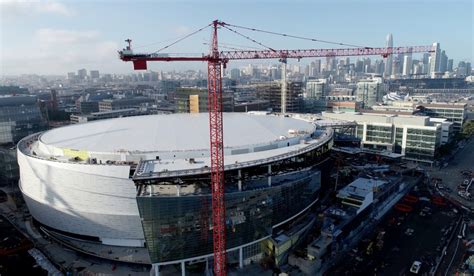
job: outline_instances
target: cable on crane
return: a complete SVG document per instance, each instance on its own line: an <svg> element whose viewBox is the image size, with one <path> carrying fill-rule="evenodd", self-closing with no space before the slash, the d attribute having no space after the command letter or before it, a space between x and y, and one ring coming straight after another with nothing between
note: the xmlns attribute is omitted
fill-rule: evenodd
<svg viewBox="0 0 474 276"><path fill-rule="evenodd" d="M188 34L172 43L164 47L163 47L156 51L151 54L155 54L161 52L161 51L166 49L174 45L191 36L213 25L211 23L207 25L206 26L199 29L193 32Z"/></svg>
<svg viewBox="0 0 474 276"><path fill-rule="evenodd" d="M160 44L171 41L174 41L182 38L185 36L180 36L178 37L172 38L160 41L147 44L142 45L138 45L137 47L135 44L133 48L136 49L147 47Z"/></svg>
<svg viewBox="0 0 474 276"><path fill-rule="evenodd" d="M276 52L276 50L261 43L255 40L250 37L240 33L234 30L233 29L226 26L227 24L220 25L230 31L235 33L255 43L261 46L270 50L271 51Z"/></svg>
<svg viewBox="0 0 474 276"><path fill-rule="evenodd" d="M373 47L369 47L351 44L344 43L340 42L336 42L318 39L292 35L288 34L269 31L252 28L241 26L230 24L223 22L222 21L222 25L223 27L227 26L225 25L234 27L248 30L252 31L259 32L287 37L294 38L298 39L324 43L336 45L353 47L362 48L371 48Z"/></svg>
<svg viewBox="0 0 474 276"><path fill-rule="evenodd" d="M255 47L251 46L242 45L230 43L219 43L219 45L226 46L234 47L238 47L242 49L247 49L262 50L262 48Z"/></svg>
<svg viewBox="0 0 474 276"><path fill-rule="evenodd" d="M235 44L223 43L219 43L219 48L222 48L230 50L239 51L247 51L248 49L261 50L263 49L261 48L260 48L248 46L239 45ZM203 41L203 45L211 45L210 43L204 42ZM239 47L241 48L236 48Z"/></svg>

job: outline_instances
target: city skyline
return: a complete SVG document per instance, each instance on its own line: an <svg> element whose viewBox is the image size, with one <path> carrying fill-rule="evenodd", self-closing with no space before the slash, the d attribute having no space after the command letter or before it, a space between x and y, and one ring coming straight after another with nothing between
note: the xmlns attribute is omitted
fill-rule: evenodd
<svg viewBox="0 0 474 276"><path fill-rule="evenodd" d="M39 74L48 75L53 74L60 75L83 68L110 73L132 73L131 66L119 60L116 53L125 46L124 38L133 38L133 46L136 51L153 52L170 43L175 39L204 26L216 18L233 24L351 44L374 47L383 47L388 33L393 34L393 46L430 45L437 41L455 65L462 60L473 62L472 3L468 1L455 1L450 4L450 14L457 14L447 20L445 4L437 0L427 5L425 0L413 3L388 1L383 2L365 1L356 4L345 1L310 3L305 1L272 3L265 1L256 3L244 2L247 6L235 3L223 5L213 2L195 3L191 1L173 3L165 1L157 3L145 2L123 2L111 4L110 0L97 3L80 3L76 1L65 1L61 2L47 1L30 2L2 1L0 5L2 45L0 59L0 75ZM337 46L327 44L284 39L259 33L243 32L254 39L274 48L332 48ZM179 53L206 53L210 34L207 29L166 52ZM165 70L206 69L204 64L182 63L178 64L161 63L150 66L151 70L160 71ZM221 42L239 46L260 47L223 29L219 34ZM238 67L250 62L232 62L231 67ZM380 12L373 12L374 3L379 7ZM302 64L309 63L314 59L306 59ZM428 31L427 26L437 32ZM274 64L278 61L267 61ZM390 13L382 12L389 9Z"/></svg>

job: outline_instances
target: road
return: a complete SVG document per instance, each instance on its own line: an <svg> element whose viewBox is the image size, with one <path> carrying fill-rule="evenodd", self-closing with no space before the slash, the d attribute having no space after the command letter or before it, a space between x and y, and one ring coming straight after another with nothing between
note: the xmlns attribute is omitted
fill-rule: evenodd
<svg viewBox="0 0 474 276"><path fill-rule="evenodd" d="M442 179L442 183L445 187L449 187L451 190L449 193L450 196L469 208L474 208L474 202L465 199L460 197L457 193L457 186L462 183L465 178L459 171L466 170L470 170L474 172L474 139L472 136L463 147L459 149L449 162L447 167L442 169L434 168L428 168L427 170L430 176L440 178ZM447 191L442 191L445 193Z"/></svg>
<svg viewBox="0 0 474 276"><path fill-rule="evenodd" d="M447 247L446 253L437 270L437 275L454 275L457 270L458 266L462 261L464 256L465 248L464 244L458 236L462 233L463 221L457 225L457 226L453 234L453 238Z"/></svg>

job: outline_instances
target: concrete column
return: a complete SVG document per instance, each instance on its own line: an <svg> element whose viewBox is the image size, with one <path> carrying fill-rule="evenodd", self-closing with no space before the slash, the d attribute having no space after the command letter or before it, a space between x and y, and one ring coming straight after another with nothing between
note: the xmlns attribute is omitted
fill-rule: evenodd
<svg viewBox="0 0 474 276"><path fill-rule="evenodd" d="M361 148L363 148L363 145L366 140L367 127L367 123L365 121L363 124L363 136L361 140L362 140L361 143Z"/></svg>
<svg viewBox="0 0 474 276"><path fill-rule="evenodd" d="M403 129L402 143L402 147L401 154L405 155L407 140L407 132L408 130L406 126L404 126Z"/></svg>
<svg viewBox="0 0 474 276"><path fill-rule="evenodd" d="M160 274L160 266L157 264L152 264L152 269L150 274L155 276L159 276Z"/></svg>
<svg viewBox="0 0 474 276"><path fill-rule="evenodd" d="M206 276L210 276L211 274L209 270L209 264L207 256L206 259L205 274Z"/></svg>
<svg viewBox="0 0 474 276"><path fill-rule="evenodd" d="M185 261L181 262L181 275L184 276L186 275L185 268L185 262L183 262Z"/></svg>
<svg viewBox="0 0 474 276"><path fill-rule="evenodd" d="M238 190L241 191L242 191L242 184L241 175L241 171L239 168L238 173Z"/></svg>
<svg viewBox="0 0 474 276"><path fill-rule="evenodd" d="M243 267L243 247L240 247L239 250L239 268L242 269Z"/></svg>
<svg viewBox="0 0 474 276"><path fill-rule="evenodd" d="M271 174L272 172L271 165L268 165L268 185L269 187L272 186Z"/></svg>
<svg viewBox="0 0 474 276"><path fill-rule="evenodd" d="M180 185L176 185L177 192L177 196L180 196Z"/></svg>
<svg viewBox="0 0 474 276"><path fill-rule="evenodd" d="M281 113L284 114L286 113L287 91L287 75L286 77L287 70L287 59L285 58L280 59L280 61L282 63L281 82Z"/></svg>

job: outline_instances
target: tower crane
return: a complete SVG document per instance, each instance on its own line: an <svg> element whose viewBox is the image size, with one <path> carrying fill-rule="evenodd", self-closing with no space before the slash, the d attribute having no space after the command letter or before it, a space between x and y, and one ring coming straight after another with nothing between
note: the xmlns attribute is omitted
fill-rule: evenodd
<svg viewBox="0 0 474 276"><path fill-rule="evenodd" d="M397 54L423 52L434 52L433 46L386 47L382 48L362 47L354 45L333 42L261 30L229 24L215 19L213 22L153 53L145 54L134 53L131 46L131 39L126 39L127 45L119 54L120 59L127 62L132 62L135 70L146 70L148 61L174 62L179 61L193 61L208 62L208 96L210 143L212 210L213 240L214 266L214 274L219 276L226 275L226 233L224 191L224 158L223 135L222 73L229 61L233 60L278 59L285 64L288 59L299 59L313 57L357 56L378 55L386 57L392 54ZM318 42L337 44L341 46L349 46L353 48L316 49L299 49L291 50L273 49L235 30L235 28L245 29L247 30ZM212 37L209 54L187 56L164 54L160 52L190 36L208 28L212 27ZM218 32L219 28L226 29L251 41L267 49L264 50L247 50L219 51L218 44ZM282 94L282 114L286 109L286 96Z"/></svg>

